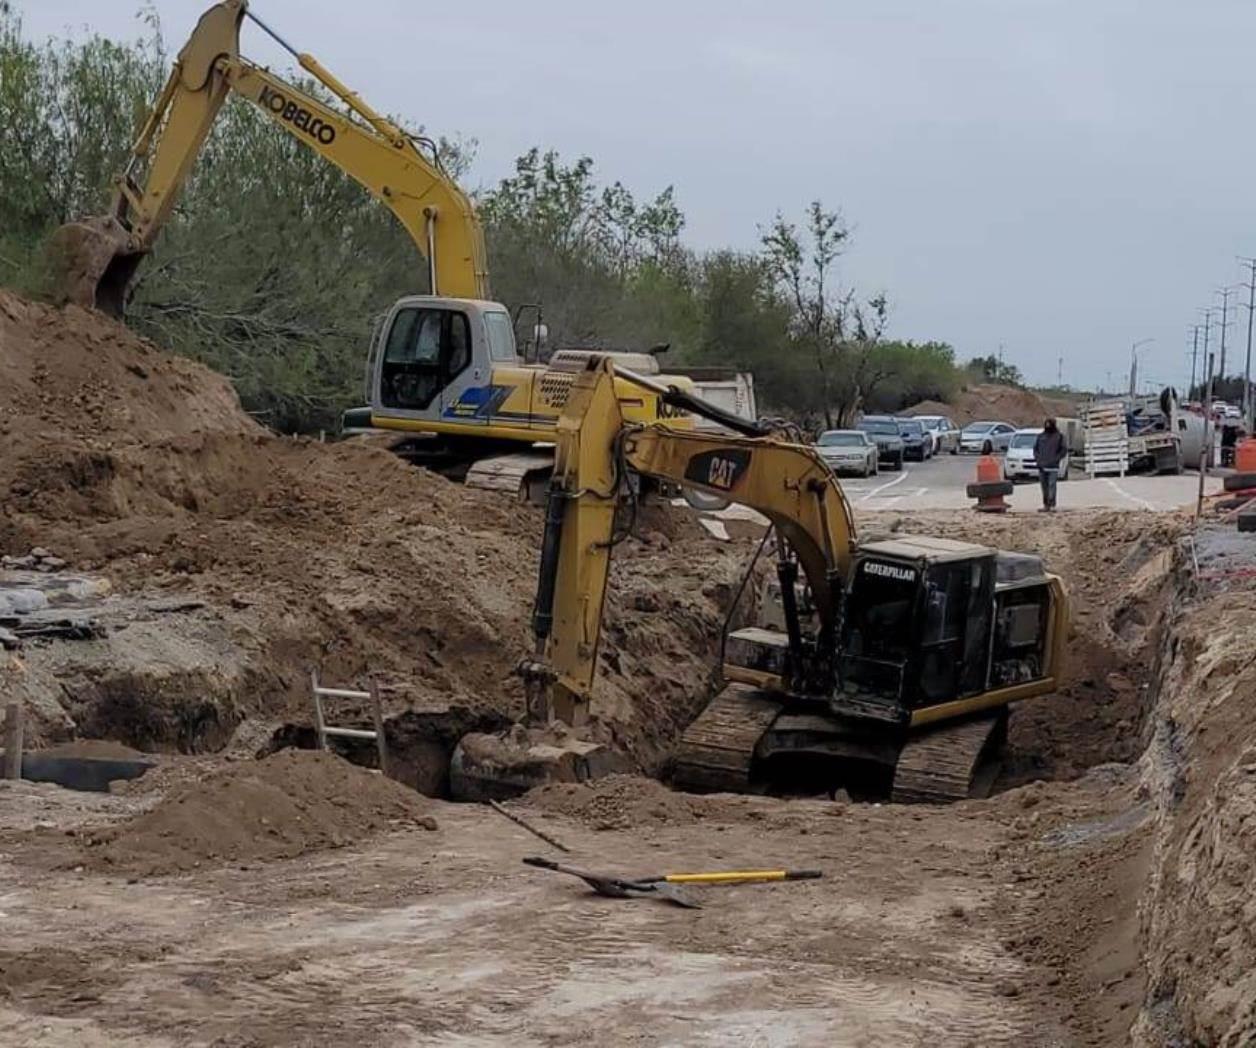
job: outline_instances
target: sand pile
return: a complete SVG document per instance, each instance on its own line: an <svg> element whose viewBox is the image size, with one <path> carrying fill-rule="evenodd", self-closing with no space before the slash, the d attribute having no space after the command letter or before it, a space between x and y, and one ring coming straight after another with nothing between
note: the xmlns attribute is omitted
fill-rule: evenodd
<svg viewBox="0 0 1256 1048"><path fill-rule="evenodd" d="M625 775L612 775L586 783L557 783L539 787L529 792L521 803L547 812L568 816L598 830L614 830L653 826L690 824L700 818L701 798L672 791L654 779Z"/></svg>
<svg viewBox="0 0 1256 1048"><path fill-rule="evenodd" d="M227 380L198 365L163 351L109 318L74 307L58 310L0 294L0 554L42 546L69 560L72 569L103 574L123 597L190 597L207 602L204 610L111 633L108 650L92 666L66 666L87 647L34 654L27 674L13 686L27 690L32 709L62 709L27 729L53 742L76 724L134 745L195 750L202 722L216 726L204 745L217 746L243 716L309 721L308 670L316 665L326 681L361 684L369 671L381 679L393 708L442 709L452 704L519 714L523 691L512 670L531 646L528 621L534 590L541 513L495 493L469 490L362 442L329 444L272 435L243 413ZM670 733L699 707L723 612L745 549L713 541L689 519L673 521L664 509L639 521L645 539L617 547L602 668L600 711L622 746L647 765L659 759ZM349 723L361 713L347 703L337 713Z"/></svg>
<svg viewBox="0 0 1256 1048"><path fill-rule="evenodd" d="M1043 397L1029 390L994 384L980 384L969 387L956 395L952 402L926 401L908 408L906 413L914 415L946 415L961 427L970 422L979 420L1002 421L1025 427L1038 425L1049 415L1068 417L1077 415L1078 407L1066 400Z"/></svg>
<svg viewBox="0 0 1256 1048"><path fill-rule="evenodd" d="M93 868L147 875L176 873L204 867L268 861L294 857L311 851L350 845L374 833L392 829L437 828L422 797L395 782L323 752L287 750L258 762L236 764L170 795L150 811L87 842L84 862Z"/></svg>

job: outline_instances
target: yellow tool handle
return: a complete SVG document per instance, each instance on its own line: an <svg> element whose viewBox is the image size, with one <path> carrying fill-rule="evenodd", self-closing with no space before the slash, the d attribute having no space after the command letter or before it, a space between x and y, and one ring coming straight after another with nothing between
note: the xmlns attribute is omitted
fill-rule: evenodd
<svg viewBox="0 0 1256 1048"><path fill-rule="evenodd" d="M818 870L751 870L698 873L683 873L666 875L663 879L669 883L707 883L714 884L725 883L768 882L819 878L823 874Z"/></svg>

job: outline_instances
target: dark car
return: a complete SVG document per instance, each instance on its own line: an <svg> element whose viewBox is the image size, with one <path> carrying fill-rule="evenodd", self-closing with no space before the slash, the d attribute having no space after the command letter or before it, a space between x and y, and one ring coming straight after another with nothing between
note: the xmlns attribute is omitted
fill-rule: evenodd
<svg viewBox="0 0 1256 1048"><path fill-rule="evenodd" d="M900 433L899 421L890 416L865 416L855 428L867 434L877 446L878 462L888 464L892 469L902 470L904 461L904 443Z"/></svg>
<svg viewBox="0 0 1256 1048"><path fill-rule="evenodd" d="M933 439L920 420L915 418L902 418L896 420L904 448L904 457L923 462L932 455Z"/></svg>

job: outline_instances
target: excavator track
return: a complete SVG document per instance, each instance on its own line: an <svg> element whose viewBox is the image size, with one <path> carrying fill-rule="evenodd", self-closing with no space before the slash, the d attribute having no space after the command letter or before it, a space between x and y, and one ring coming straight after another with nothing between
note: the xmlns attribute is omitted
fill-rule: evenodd
<svg viewBox="0 0 1256 1048"><path fill-rule="evenodd" d="M1007 711L1002 709L996 713L924 731L909 739L899 755L890 800L895 803L928 803L941 804L988 794L998 767L996 757L1006 737Z"/></svg>
<svg viewBox="0 0 1256 1048"><path fill-rule="evenodd" d="M554 452L538 450L501 455L478 460L470 466L465 477L465 484L470 487L503 491L524 501L543 502L542 493L554 466Z"/></svg>
<svg viewBox="0 0 1256 1048"><path fill-rule="evenodd" d="M675 759L673 781L678 788L693 792L749 792L751 768L759 741L783 708L783 704L769 693L746 685L732 684L719 693L683 734Z"/></svg>

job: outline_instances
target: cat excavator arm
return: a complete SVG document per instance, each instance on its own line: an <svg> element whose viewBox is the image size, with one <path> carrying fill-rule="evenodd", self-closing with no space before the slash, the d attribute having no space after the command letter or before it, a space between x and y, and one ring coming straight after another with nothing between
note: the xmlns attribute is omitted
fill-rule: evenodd
<svg viewBox="0 0 1256 1048"><path fill-rule="evenodd" d="M850 566L855 531L851 511L832 472L812 449L764 435L750 436L676 429L662 423L641 426L625 424L616 392L616 377L658 394L663 400L684 399L687 410L703 411L702 402L600 358L593 358L576 380L558 422L556 466L549 491L537 597L533 615L536 660L524 666L534 716L553 716L572 725L584 720L593 684L618 506L631 473L711 493L758 511L773 524L777 537L794 554L777 559L787 620L794 620L790 641L799 645L793 584L798 566L807 580L823 634L835 631L840 584ZM552 706L537 698L544 692Z"/></svg>

